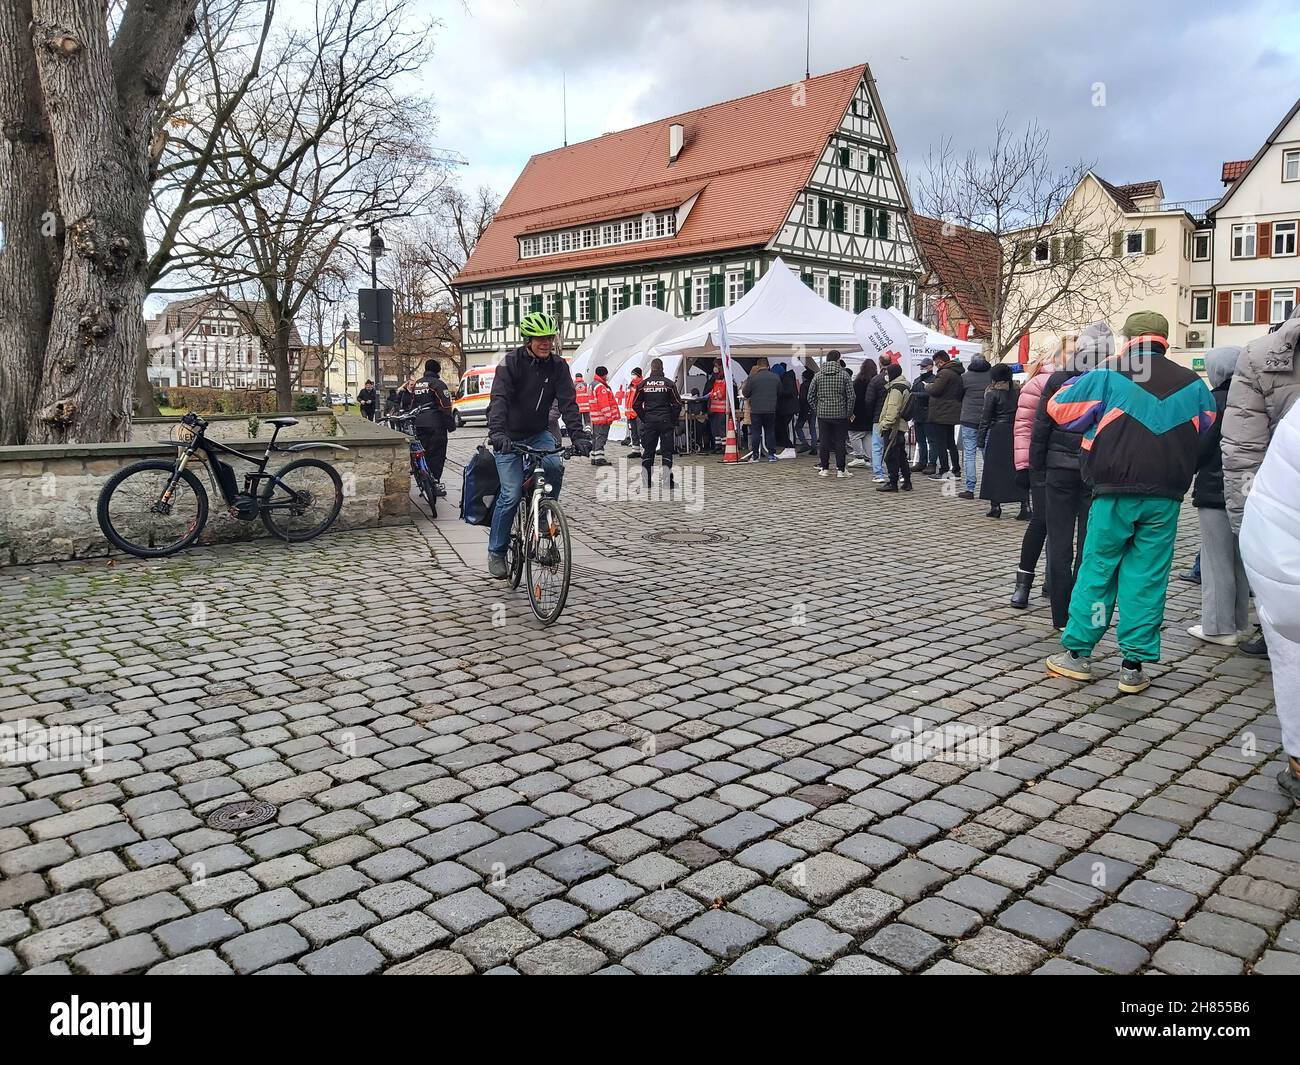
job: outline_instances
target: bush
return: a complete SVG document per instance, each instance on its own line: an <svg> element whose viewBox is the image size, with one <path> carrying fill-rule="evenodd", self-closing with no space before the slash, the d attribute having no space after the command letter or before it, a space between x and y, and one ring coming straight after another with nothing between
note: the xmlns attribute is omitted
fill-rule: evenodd
<svg viewBox="0 0 1300 1065"><path fill-rule="evenodd" d="M313 393L306 393L296 395L293 402L293 411L315 411L317 408L317 395Z"/></svg>
<svg viewBox="0 0 1300 1065"><path fill-rule="evenodd" d="M158 405L205 414L264 414L285 413L279 411L274 390L225 390L207 387L174 386L167 389L165 396L160 394ZM317 409L317 396L313 393L296 393L292 403L292 411L311 411Z"/></svg>

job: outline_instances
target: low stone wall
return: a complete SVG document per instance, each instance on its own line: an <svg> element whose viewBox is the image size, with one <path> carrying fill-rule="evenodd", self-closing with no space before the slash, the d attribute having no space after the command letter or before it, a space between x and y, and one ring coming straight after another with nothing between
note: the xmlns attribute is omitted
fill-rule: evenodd
<svg viewBox="0 0 1300 1065"><path fill-rule="evenodd" d="M126 444L0 446L0 566L108 555L112 549L99 529L95 510L102 485L120 468L146 458L174 458L177 449L163 442L173 436L177 419L144 419L132 429L138 438ZM318 457L333 464L344 481L344 504L335 530L410 522L408 445L404 436L354 415L304 412L298 425L281 431L279 440L321 439L346 446L348 451L325 449L273 456L269 468L274 469L300 457ZM230 518L206 471L193 465L209 495L209 518L199 544L269 536L260 521L244 522ZM212 438L259 457L270 439L271 428L262 421L256 438L249 438L247 417L235 416L209 419ZM247 465L237 459L231 463L241 484Z"/></svg>

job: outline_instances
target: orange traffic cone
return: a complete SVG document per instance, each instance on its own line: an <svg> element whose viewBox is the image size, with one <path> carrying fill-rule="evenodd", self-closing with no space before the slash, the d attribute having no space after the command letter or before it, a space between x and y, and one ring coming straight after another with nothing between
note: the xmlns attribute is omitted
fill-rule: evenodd
<svg viewBox="0 0 1300 1065"><path fill-rule="evenodd" d="M723 463L739 463L740 459L733 420L729 411L727 417L726 439Z"/></svg>

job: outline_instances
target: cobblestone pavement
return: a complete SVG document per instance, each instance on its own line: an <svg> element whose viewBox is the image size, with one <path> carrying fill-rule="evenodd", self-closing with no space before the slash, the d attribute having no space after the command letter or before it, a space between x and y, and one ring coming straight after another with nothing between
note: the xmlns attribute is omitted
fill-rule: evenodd
<svg viewBox="0 0 1300 1065"><path fill-rule="evenodd" d="M104 765L96 771L51 761L0 766L0 972L751 973L1300 973L1300 820L1274 785L1279 743L1267 665L1195 643L1183 633L1199 607L1194 586L1172 587L1163 660L1145 694L1119 695L1113 642L1093 684L1048 680L1040 662L1054 645L1042 599L1027 615L1006 607L1022 524L991 520L922 479L913 495L876 495L868 477L822 481L801 461L737 469L703 462L702 504L601 501L590 466L572 464L564 498L575 527L596 547L640 563L625 575L578 573L566 615L548 630L536 625L524 597L461 567L416 527L336 534L293 549L265 542L200 549L168 561L101 560L5 571L0 577L0 718L104 728ZM968 726L1000 744L996 764L897 760L890 753L916 722ZM280 805L273 824L236 833L205 827L213 808L250 796ZM644 534L696 530L726 538L710 546L649 544ZM1183 520L1178 565L1194 554L1194 521Z"/></svg>

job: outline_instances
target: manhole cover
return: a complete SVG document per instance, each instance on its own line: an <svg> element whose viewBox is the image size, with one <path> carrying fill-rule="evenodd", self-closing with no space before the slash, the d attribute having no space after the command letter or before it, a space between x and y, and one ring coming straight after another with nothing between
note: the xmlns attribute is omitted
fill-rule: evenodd
<svg viewBox="0 0 1300 1065"><path fill-rule="evenodd" d="M244 800L222 806L212 812L206 819L207 825L214 830L239 831L259 826L272 820L276 817L278 810L274 804L260 800Z"/></svg>
<svg viewBox="0 0 1300 1065"><path fill-rule="evenodd" d="M701 530L678 530L676 531L664 531L645 534L643 539L652 543L676 545L708 545L725 542L726 538L722 535Z"/></svg>

